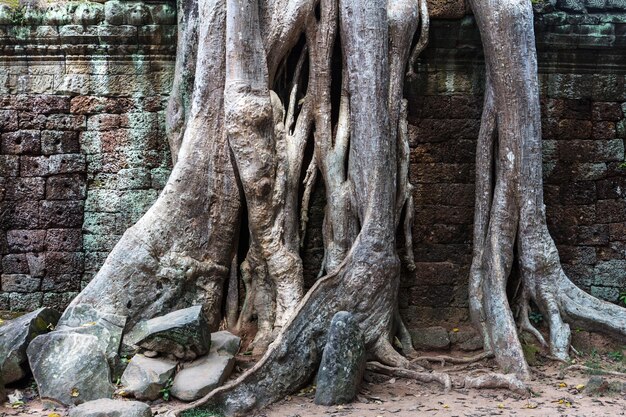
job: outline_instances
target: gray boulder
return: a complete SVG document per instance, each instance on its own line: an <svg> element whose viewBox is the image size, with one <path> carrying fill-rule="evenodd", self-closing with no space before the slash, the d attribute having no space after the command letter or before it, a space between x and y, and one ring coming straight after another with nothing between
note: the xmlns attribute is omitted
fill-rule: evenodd
<svg viewBox="0 0 626 417"><path fill-rule="evenodd" d="M2 369L2 376L5 383L11 383L19 380L26 376L29 372L28 359L26 354L26 350L30 342L37 336L48 332L54 328L60 318L60 313L50 308L42 308L10 321L0 327L0 369Z"/></svg>
<svg viewBox="0 0 626 417"><path fill-rule="evenodd" d="M184 369L180 370L174 380L170 392L172 396L180 400L187 401L191 401L199 399L224 383L224 382L230 375L234 367L235 361L233 357L229 355L220 355L215 352L213 352L208 355L187 365Z"/></svg>
<svg viewBox="0 0 626 417"><path fill-rule="evenodd" d="M238 353L241 341L240 337L237 336L227 331L220 331L211 334L211 345L210 352L214 352L220 355L227 355L234 356Z"/></svg>
<svg viewBox="0 0 626 417"><path fill-rule="evenodd" d="M100 345L98 350L104 353L111 367L116 365L119 358L119 349L123 331L127 317L113 314L100 312L89 305L83 304L68 307L59 321L56 330L96 336Z"/></svg>
<svg viewBox="0 0 626 417"><path fill-rule="evenodd" d="M105 353L101 349L101 343L96 336L88 334L82 334L69 331L55 331L35 338L29 345L27 353L33 375L38 386L39 394L42 399L51 399L66 405L78 404L97 399L111 397L114 391L114 387L110 381L110 370Z"/></svg>
<svg viewBox="0 0 626 417"><path fill-rule="evenodd" d="M70 410L69 417L151 417L153 415L149 406L141 402L135 401L116 400L108 399L100 399L82 404Z"/></svg>
<svg viewBox="0 0 626 417"><path fill-rule="evenodd" d="M162 389L166 386L168 381L173 375L176 369L177 363L159 358L149 358L139 354L131 359L121 378L121 383L125 390L139 400L154 400L158 398Z"/></svg>
<svg viewBox="0 0 626 417"><path fill-rule="evenodd" d="M167 354L171 354L180 359L191 360L208 353L211 343L211 336L210 329L202 310L202 306L199 305L177 311L139 323L124 337L124 345L135 345L147 350Z"/></svg>
<svg viewBox="0 0 626 417"><path fill-rule="evenodd" d="M352 401L357 393L364 374L366 357L363 334L351 313L342 311L335 314L332 320L317 377L317 386L315 400L315 404L326 405L342 404Z"/></svg>

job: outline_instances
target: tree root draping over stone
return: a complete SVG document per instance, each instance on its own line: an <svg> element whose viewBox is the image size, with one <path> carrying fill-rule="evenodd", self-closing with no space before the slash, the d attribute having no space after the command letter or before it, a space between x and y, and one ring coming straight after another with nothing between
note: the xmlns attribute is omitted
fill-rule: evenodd
<svg viewBox="0 0 626 417"><path fill-rule="evenodd" d="M458 362L465 364L493 355L505 374L456 377L410 369L410 362L390 345L396 331L406 354L414 351L397 308L401 248L406 269L415 270L411 237L414 189L408 178L410 156L404 84L426 42L428 19L425 0L182 0L179 9L179 39L174 86L168 108L167 129L175 165L164 191L148 212L121 238L94 279L71 305L87 304L100 313L126 317L126 333L142 320L199 303L213 331L225 315L230 328L244 329L256 319L255 353L266 352L259 362L237 379L174 413L194 408L218 408L229 415L244 415L279 399L310 382L318 368L332 316L339 311L351 312L362 331L372 370L450 386L506 388L522 394L528 373L505 287L517 252L522 279L516 300L523 314L519 325L547 344L526 318L529 302L535 303L550 324L549 343L553 357L566 359L569 347L569 326L564 321L623 337L626 330L626 310L587 295L572 284L561 269L557 252L546 226L541 173L541 138L536 57L530 0L472 0L485 48L487 79L484 110L477 148L474 248L469 287L471 317L484 338L485 354ZM327 202L323 224L324 256L319 279L305 295L300 247L307 222L311 192L317 179L324 182ZM245 284L245 300L239 310L237 293L239 278ZM396 232L401 231L405 241L397 245ZM61 321L71 321L72 307Z"/></svg>

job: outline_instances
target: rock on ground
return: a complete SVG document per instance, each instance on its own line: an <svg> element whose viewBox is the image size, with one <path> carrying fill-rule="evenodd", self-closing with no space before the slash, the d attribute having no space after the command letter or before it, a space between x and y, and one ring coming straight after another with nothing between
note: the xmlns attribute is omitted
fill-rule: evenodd
<svg viewBox="0 0 626 417"><path fill-rule="evenodd" d="M39 335L49 332L58 322L60 315L57 311L49 308L42 308L10 321L0 327L0 369L2 369L2 376L6 384L20 380L29 373L28 359L26 354L26 350L30 342Z"/></svg>
<svg viewBox="0 0 626 417"><path fill-rule="evenodd" d="M362 380L365 367L365 349L363 335L358 325L355 321L351 313L341 311L335 314L332 320L317 377L317 387L315 399L315 403L321 405L331 405L347 403L353 400L357 393Z"/></svg>
<svg viewBox="0 0 626 417"><path fill-rule="evenodd" d="M168 360L159 358L149 358L139 354L132 358L121 378L121 383L125 390L139 400L154 400L158 398L162 389L167 385L168 381L173 375L176 369L177 364Z"/></svg>
<svg viewBox="0 0 626 417"><path fill-rule="evenodd" d="M115 400L107 399L100 399L82 404L70 410L69 417L152 417L152 413L150 407L142 402L134 401Z"/></svg>
<svg viewBox="0 0 626 417"><path fill-rule="evenodd" d="M171 354L180 359L191 360L208 353L211 343L211 336L210 329L202 310L202 306L199 305L177 311L139 323L124 337L124 344L141 346L141 348L166 354Z"/></svg>
<svg viewBox="0 0 626 417"><path fill-rule="evenodd" d="M227 331L219 331L211 334L211 347L210 351L216 353L220 355L227 355L234 356L238 353L240 346L241 338Z"/></svg>
<svg viewBox="0 0 626 417"><path fill-rule="evenodd" d="M419 328L410 331L413 344L415 349L422 350L447 350L450 346L450 340L448 332L445 328L438 326L433 327Z"/></svg>
<svg viewBox="0 0 626 417"><path fill-rule="evenodd" d="M600 396L609 395L626 394L626 383L619 381L608 381L605 377L599 376L592 376L587 383L584 390L584 394L591 396Z"/></svg>
<svg viewBox="0 0 626 417"><path fill-rule="evenodd" d="M179 371L174 380L170 391L171 395L179 400L188 401L199 399L224 383L224 382L230 375L234 367L235 361L233 357L229 355L220 355L216 352L212 352L207 356L188 364L185 368Z"/></svg>
<svg viewBox="0 0 626 417"><path fill-rule="evenodd" d="M95 335L74 333L69 331L55 331L35 338L26 350L41 399L51 399L66 405L78 404L97 399L111 397L114 391L114 387L110 381L110 370L105 353L101 351L101 344Z"/></svg>

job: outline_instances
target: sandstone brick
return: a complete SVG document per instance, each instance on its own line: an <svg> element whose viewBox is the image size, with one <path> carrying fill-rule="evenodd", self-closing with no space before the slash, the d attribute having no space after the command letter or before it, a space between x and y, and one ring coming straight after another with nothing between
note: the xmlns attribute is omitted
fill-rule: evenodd
<svg viewBox="0 0 626 417"><path fill-rule="evenodd" d="M3 214L0 218L0 225L5 229L16 228L29 229L38 227L40 222L39 218L38 201L21 201L17 202L13 201L3 201L2 206Z"/></svg>
<svg viewBox="0 0 626 417"><path fill-rule="evenodd" d="M141 218L141 217L155 201L157 197L157 191L149 189L151 190L129 190L121 195L121 212L125 220L132 224Z"/></svg>
<svg viewBox="0 0 626 417"><path fill-rule="evenodd" d="M19 156L15 155L0 155L0 176L5 177L11 177L19 175Z"/></svg>
<svg viewBox="0 0 626 417"><path fill-rule="evenodd" d="M88 117L87 122L87 129L97 131L105 131L120 128L120 115L116 114L97 114Z"/></svg>
<svg viewBox="0 0 626 417"><path fill-rule="evenodd" d="M57 175L48 178L46 181L46 199L53 200L80 200L85 198L86 192L86 183L83 175Z"/></svg>
<svg viewBox="0 0 626 417"><path fill-rule="evenodd" d="M69 304L78 294L77 292L65 292L61 293L47 292L43 296L43 304L44 306L56 309L58 311L64 311Z"/></svg>
<svg viewBox="0 0 626 417"><path fill-rule="evenodd" d="M84 155L76 154L56 154L49 157L49 174L53 175L56 174L81 173L86 172L86 160Z"/></svg>
<svg viewBox="0 0 626 417"><path fill-rule="evenodd" d="M43 155L78 153L80 149L78 137L78 132L70 131L43 131L41 134L41 151Z"/></svg>
<svg viewBox="0 0 626 417"><path fill-rule="evenodd" d="M98 251L111 251L115 245L121 237L121 235L84 235L83 239L84 247L85 251L91 252Z"/></svg>
<svg viewBox="0 0 626 417"><path fill-rule="evenodd" d="M597 181L597 195L598 199L609 199L626 198L626 177L620 176L622 177L613 177L603 180Z"/></svg>
<svg viewBox="0 0 626 417"><path fill-rule="evenodd" d="M18 114L19 122L19 129L41 130L45 128L47 117L46 115L29 112L21 112Z"/></svg>
<svg viewBox="0 0 626 417"><path fill-rule="evenodd" d="M21 156L20 159L20 175L23 177L36 177L47 176L49 172L49 161L48 157L44 156Z"/></svg>
<svg viewBox="0 0 626 417"><path fill-rule="evenodd" d="M581 205L594 203L596 199L596 183L591 181L578 181L574 182L568 182L561 185L560 190L560 200L562 204L568 205Z"/></svg>
<svg viewBox="0 0 626 417"><path fill-rule="evenodd" d="M55 252L76 252L82 250L82 236L81 229L76 228L74 229L48 229L46 237L46 249Z"/></svg>
<svg viewBox="0 0 626 417"><path fill-rule="evenodd" d="M13 110L0 110L0 130L5 132L14 131L18 129L18 115L17 111Z"/></svg>
<svg viewBox="0 0 626 417"><path fill-rule="evenodd" d="M2 272L5 274L29 274L29 269L25 254L8 254L2 257Z"/></svg>
<svg viewBox="0 0 626 417"><path fill-rule="evenodd" d="M467 163L463 164L459 163L421 163L419 164L411 164L409 176L410 180L413 184L426 183L471 183L474 181L475 169L474 164Z"/></svg>
<svg viewBox="0 0 626 417"><path fill-rule="evenodd" d="M9 230L7 233L7 239L9 250L19 253L32 252L39 252L43 251L44 247L46 232L45 230Z"/></svg>
<svg viewBox="0 0 626 417"><path fill-rule="evenodd" d="M623 288L623 285L626 280L626 260L609 260L611 261L600 262L594 266L594 281L595 285L610 286L619 288Z"/></svg>
<svg viewBox="0 0 626 417"><path fill-rule="evenodd" d="M598 218L608 223L622 222L626 221L626 200L598 200L597 205L597 212Z"/></svg>
<svg viewBox="0 0 626 417"><path fill-rule="evenodd" d="M620 104L615 102L594 102L592 109L592 120L597 121L611 121L615 122L619 121L623 117Z"/></svg>
<svg viewBox="0 0 626 417"><path fill-rule="evenodd" d="M29 272L28 272L30 276L39 278L44 276L46 273L46 257L44 253L26 253L26 259L28 266Z"/></svg>
<svg viewBox="0 0 626 417"><path fill-rule="evenodd" d="M619 223L615 223L609 224L609 236L611 241L626 241L626 222L621 222Z"/></svg>
<svg viewBox="0 0 626 417"><path fill-rule="evenodd" d="M124 222L119 213L97 212L86 212L84 216L83 229L83 233L87 234L102 235L109 235L122 234L126 229L120 225L124 223Z"/></svg>
<svg viewBox="0 0 626 417"><path fill-rule="evenodd" d="M559 142L558 147L559 158L561 162L591 162L622 161L624 158L624 142L620 139L614 140L575 140Z"/></svg>
<svg viewBox="0 0 626 417"><path fill-rule="evenodd" d="M35 154L39 153L41 148L40 143L40 132L32 130L23 130L14 132L1 134L1 152L4 154Z"/></svg>
<svg viewBox="0 0 626 417"><path fill-rule="evenodd" d="M90 252L85 254L85 271L92 271L97 272L100 268L106 259L109 253L107 252Z"/></svg>
<svg viewBox="0 0 626 417"><path fill-rule="evenodd" d="M81 227L83 214L83 201L42 201L40 211L40 216L42 227L47 228L76 228Z"/></svg>
<svg viewBox="0 0 626 417"><path fill-rule="evenodd" d="M123 169L118 172L118 189L122 190L137 189L145 189L150 188L151 184L150 171L146 169L140 168L131 168L127 169Z"/></svg>
<svg viewBox="0 0 626 417"><path fill-rule="evenodd" d="M548 223L552 225L558 225L558 227L564 227L582 225L592 225L597 221L596 208L595 204L590 204L586 205L570 205L560 206L562 205L548 206L547 211Z"/></svg>
<svg viewBox="0 0 626 417"><path fill-rule="evenodd" d="M70 113L81 114L114 113L124 113L130 111L134 105L131 99L125 98L115 98L91 96L78 96L71 99Z"/></svg>
<svg viewBox="0 0 626 417"><path fill-rule="evenodd" d="M85 212L106 212L115 213L119 212L121 207L120 202L121 193L119 191L111 190L101 190L97 189L89 192L85 202Z"/></svg>
<svg viewBox="0 0 626 417"><path fill-rule="evenodd" d="M592 265L596 263L597 261L595 248L588 246L573 246L559 245L558 250L560 258L563 263L576 264L583 264Z"/></svg>
<svg viewBox="0 0 626 417"><path fill-rule="evenodd" d="M81 274L69 273L67 274L49 274L44 277L41 282L41 289L45 292L69 292L80 291Z"/></svg>
<svg viewBox="0 0 626 417"><path fill-rule="evenodd" d="M587 139L591 138L593 126L591 121L587 120L565 119L559 121L557 125L556 138L559 139L571 140L582 139Z"/></svg>
<svg viewBox="0 0 626 417"><path fill-rule="evenodd" d="M33 111L39 114L62 113L67 112L69 109L70 98L66 96L48 95L43 94L41 95L36 95L33 100Z"/></svg>
<svg viewBox="0 0 626 417"><path fill-rule="evenodd" d="M82 273L84 266L84 254L81 252L47 252L46 256L47 270L48 275L54 275L78 273Z"/></svg>
<svg viewBox="0 0 626 417"><path fill-rule="evenodd" d="M13 311L25 311L27 312L35 310L42 306L43 294L42 292L36 292L34 293L25 294L19 293L10 293L9 297L10 309Z"/></svg>
<svg viewBox="0 0 626 417"><path fill-rule="evenodd" d="M44 199L45 179L38 177L33 177L31 178L8 178L6 182L6 189L5 200L14 200L21 201L37 199Z"/></svg>
<svg viewBox="0 0 626 417"><path fill-rule="evenodd" d="M68 130L79 131L85 129L86 125L86 117L82 115L56 114L48 116L46 124L46 129L53 130Z"/></svg>
<svg viewBox="0 0 626 417"><path fill-rule="evenodd" d="M40 287L41 283L41 279L32 277L28 275L24 274L2 274L1 278L2 290L7 292L30 293L38 291Z"/></svg>
<svg viewBox="0 0 626 417"><path fill-rule="evenodd" d="M616 130L615 123L607 121L602 121L593 123L592 139L606 140L615 139L616 135Z"/></svg>

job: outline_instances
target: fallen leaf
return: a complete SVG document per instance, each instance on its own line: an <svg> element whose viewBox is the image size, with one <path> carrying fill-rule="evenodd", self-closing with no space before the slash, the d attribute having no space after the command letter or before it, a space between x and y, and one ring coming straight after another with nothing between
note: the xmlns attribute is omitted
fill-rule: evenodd
<svg viewBox="0 0 626 417"><path fill-rule="evenodd" d="M70 393L71 397L78 397L79 395L79 390L76 388L72 388L71 392Z"/></svg>
<svg viewBox="0 0 626 417"><path fill-rule="evenodd" d="M93 326L97 324L96 322L87 322L89 323L85 323L80 326L82 327L86 327Z"/></svg>
<svg viewBox="0 0 626 417"><path fill-rule="evenodd" d="M575 387L575 388L580 391L584 389L585 387L585 385L584 384L580 384Z"/></svg>
<svg viewBox="0 0 626 417"><path fill-rule="evenodd" d="M497 406L498 408L503 409L505 408L505 405L501 403L500 402Z"/></svg>
<svg viewBox="0 0 626 417"><path fill-rule="evenodd" d="M456 333L459 332L459 328L454 328L453 327L452 332Z"/></svg>
<svg viewBox="0 0 626 417"><path fill-rule="evenodd" d="M525 408L530 409L535 409L539 406L537 404L531 403L527 403L525 406Z"/></svg>
<svg viewBox="0 0 626 417"><path fill-rule="evenodd" d="M61 417L61 415L57 413L52 413L48 414L48 417Z"/></svg>
<svg viewBox="0 0 626 417"><path fill-rule="evenodd" d="M556 385L560 388L564 388L568 386L566 383L562 382L561 382Z"/></svg>

